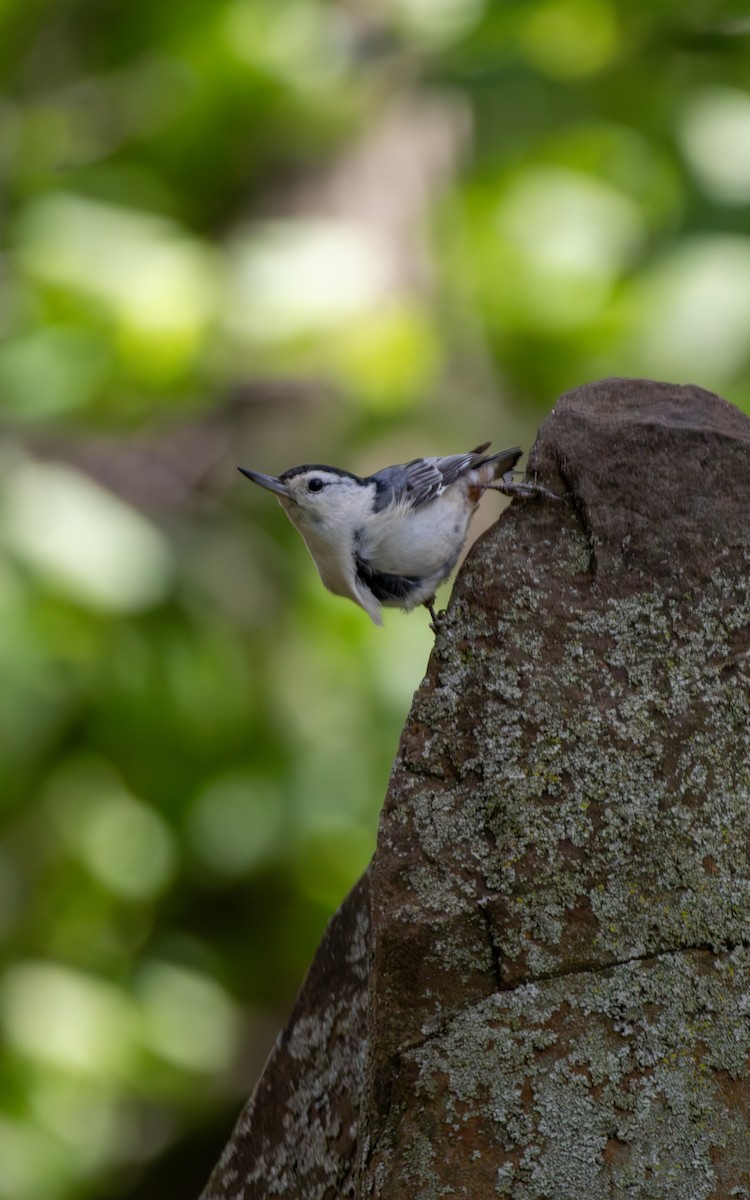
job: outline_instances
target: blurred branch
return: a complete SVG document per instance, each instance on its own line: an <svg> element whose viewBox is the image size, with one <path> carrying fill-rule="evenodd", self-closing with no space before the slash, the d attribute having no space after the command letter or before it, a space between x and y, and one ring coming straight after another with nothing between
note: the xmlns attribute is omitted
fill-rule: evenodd
<svg viewBox="0 0 750 1200"><path fill-rule="evenodd" d="M292 411L319 398L330 396L331 386L322 381L291 379L247 380L236 385L225 399L200 418L170 422L128 435L83 434L79 429L72 434L29 433L21 442L33 456L71 464L137 508L151 513L210 511L220 499L240 448L251 439L252 429L260 421L266 421L265 406L287 405Z"/></svg>

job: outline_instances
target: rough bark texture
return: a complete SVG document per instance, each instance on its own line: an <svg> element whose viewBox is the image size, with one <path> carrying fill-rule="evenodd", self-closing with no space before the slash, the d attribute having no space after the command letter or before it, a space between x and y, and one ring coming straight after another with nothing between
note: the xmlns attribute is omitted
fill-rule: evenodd
<svg viewBox="0 0 750 1200"><path fill-rule="evenodd" d="M750 1194L750 421L701 388L611 379L563 395L539 434L530 466L568 502L516 502L478 544L464 567L402 738L371 871L369 953L362 949L368 896L355 892L332 925L327 954L337 944L324 991L312 989L292 1019L290 1042L302 1020L334 1029L340 990L357 1025L332 1041L339 1065L325 1072L322 1035L303 1064L274 1060L227 1153L235 1182L217 1172L205 1200L286 1197L427 1200L443 1196L524 1200L716 1200ZM348 1088L351 1108L345 1137L330 1119ZM339 1163L311 1175L310 1160ZM349 932L359 928L354 966ZM308 1096L323 1097L326 1121Z"/></svg>
<svg viewBox="0 0 750 1200"><path fill-rule="evenodd" d="M240 1117L231 1138L202 1195L202 1200L259 1200L266 1197L296 1197L314 1200L354 1196L353 1174L366 1059L369 933L369 879L366 873L329 924L288 1023L271 1054L255 1092Z"/></svg>

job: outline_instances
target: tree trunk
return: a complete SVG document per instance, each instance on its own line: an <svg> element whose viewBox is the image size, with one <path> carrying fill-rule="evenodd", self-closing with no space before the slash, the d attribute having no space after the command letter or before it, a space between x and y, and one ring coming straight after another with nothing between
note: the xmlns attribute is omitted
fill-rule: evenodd
<svg viewBox="0 0 750 1200"><path fill-rule="evenodd" d="M566 502L517 501L475 547L462 571L402 738L370 872L333 919L284 1036L204 1193L203 1200L378 1198L385 1200L511 1197L515 1200L722 1200L750 1193L750 420L701 388L611 379L563 395L540 431L530 465Z"/></svg>

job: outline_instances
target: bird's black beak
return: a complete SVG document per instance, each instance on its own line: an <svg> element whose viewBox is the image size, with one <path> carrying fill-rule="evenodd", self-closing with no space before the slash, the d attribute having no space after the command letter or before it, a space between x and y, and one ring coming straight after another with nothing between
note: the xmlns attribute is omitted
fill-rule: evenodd
<svg viewBox="0 0 750 1200"><path fill-rule="evenodd" d="M256 472L240 467L237 469L245 476L253 482L268 490L283 496L288 496L289 492L286 484L276 477Z"/></svg>

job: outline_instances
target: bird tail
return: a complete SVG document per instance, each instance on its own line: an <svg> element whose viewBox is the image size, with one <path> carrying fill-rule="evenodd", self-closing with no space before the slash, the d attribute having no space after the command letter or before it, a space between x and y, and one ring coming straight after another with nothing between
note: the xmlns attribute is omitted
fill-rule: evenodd
<svg viewBox="0 0 750 1200"><path fill-rule="evenodd" d="M523 451L517 447L507 449L490 456L485 456L484 451L489 448L490 443L485 443L471 452L479 457L472 465L472 469L481 472L481 479L483 484L490 483L511 471L522 456Z"/></svg>

